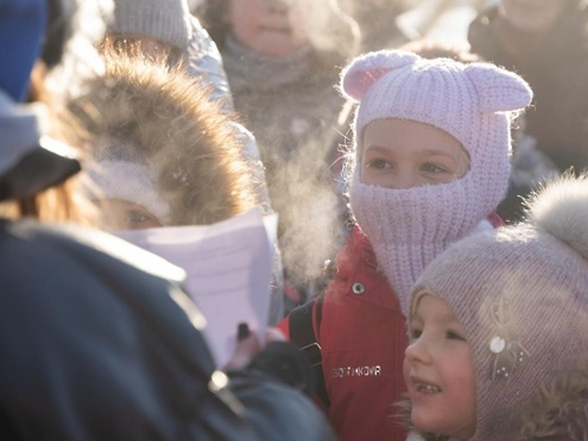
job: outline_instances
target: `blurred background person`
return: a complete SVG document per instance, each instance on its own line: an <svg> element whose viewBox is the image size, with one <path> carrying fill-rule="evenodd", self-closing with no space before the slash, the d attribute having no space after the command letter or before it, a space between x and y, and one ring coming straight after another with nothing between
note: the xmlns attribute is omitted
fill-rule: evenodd
<svg viewBox="0 0 588 441"><path fill-rule="evenodd" d="M396 20L400 15L416 5L416 0L340 0L342 9L357 21L361 34L361 52L390 48L395 48L409 40L409 36L401 29Z"/></svg>
<svg viewBox="0 0 588 441"><path fill-rule="evenodd" d="M584 170L588 164L588 84L588 10L585 2L578 0L536 0L532 1L502 0L484 11L471 23L468 37L472 51L484 59L498 64L521 75L531 86L535 94L534 104L525 115L525 122L514 150L513 175L509 195L498 212L508 221L518 220L521 215L520 195L525 195L543 179L572 167L577 172Z"/></svg>
<svg viewBox="0 0 588 441"><path fill-rule="evenodd" d="M207 0L197 9L198 15L220 49L237 110L244 118L244 124L256 137L265 166L270 198L279 218L279 240L288 286L294 288L291 301L295 304L314 294L313 280L321 276L322 261L331 256L344 233L343 224L344 207L336 180L341 178L329 167L338 157L338 147L345 139L344 135L348 129L348 120L338 120L343 100L336 89L340 67L359 50L359 30L356 22L341 10L336 0L317 1L265 0Z"/></svg>

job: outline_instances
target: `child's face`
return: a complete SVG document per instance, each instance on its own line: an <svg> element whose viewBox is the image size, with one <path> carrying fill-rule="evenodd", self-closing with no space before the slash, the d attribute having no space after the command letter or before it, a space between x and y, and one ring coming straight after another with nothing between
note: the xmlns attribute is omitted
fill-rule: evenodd
<svg viewBox="0 0 588 441"><path fill-rule="evenodd" d="M563 12L570 5L570 0L502 0L500 10L501 14L512 26L525 32L542 32L551 28L556 22Z"/></svg>
<svg viewBox="0 0 588 441"><path fill-rule="evenodd" d="M242 45L263 55L276 57L290 55L302 47L307 42L304 13L308 6L308 0L228 0L228 10L225 18L230 23L233 37Z"/></svg>
<svg viewBox="0 0 588 441"><path fill-rule="evenodd" d="M366 184L398 189L403 189L430 184L437 184L448 183L465 175L469 169L469 158L467 153L460 142L447 133L437 128L427 124L410 120L388 118L374 121L365 128L363 134L363 144L361 160L361 181Z"/></svg>
<svg viewBox="0 0 588 441"><path fill-rule="evenodd" d="M469 439L475 433L476 409L475 376L470 347L462 327L445 301L435 296L425 293L420 297L409 325L409 333L410 343L405 353L404 368L404 375L412 405L411 421L419 430L431 433L449 435L461 440Z"/></svg>
<svg viewBox="0 0 588 441"><path fill-rule="evenodd" d="M102 215L103 225L105 229L110 231L143 229L148 228L161 227L162 225L155 215L154 215L141 205L135 204L131 202L120 199L103 199L96 202Z"/></svg>

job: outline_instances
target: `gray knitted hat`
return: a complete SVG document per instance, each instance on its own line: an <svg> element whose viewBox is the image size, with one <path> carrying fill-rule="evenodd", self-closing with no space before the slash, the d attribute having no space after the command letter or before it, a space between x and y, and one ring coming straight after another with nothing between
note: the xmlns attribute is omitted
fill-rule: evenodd
<svg viewBox="0 0 588 441"><path fill-rule="evenodd" d="M411 311L422 293L434 294L447 301L465 331L472 350L477 382L477 425L474 440L516 440L521 428L520 411L545 383L588 360L588 175L577 179L566 177L548 184L530 203L527 221L518 225L472 236L453 245L440 255L425 269L412 290Z"/></svg>
<svg viewBox="0 0 588 441"><path fill-rule="evenodd" d="M148 37L184 51L187 47L190 36L190 14L188 8L187 0L115 0L114 18L108 29L109 33L125 34L140 37Z"/></svg>

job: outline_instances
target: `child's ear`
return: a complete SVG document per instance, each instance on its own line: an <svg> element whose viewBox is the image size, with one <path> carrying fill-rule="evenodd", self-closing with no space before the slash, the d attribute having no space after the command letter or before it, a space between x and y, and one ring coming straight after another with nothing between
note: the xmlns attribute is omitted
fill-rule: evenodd
<svg viewBox="0 0 588 441"><path fill-rule="evenodd" d="M465 72L472 82L477 92L480 111L485 112L517 111L523 109L530 104L533 94L531 89L527 83L518 76L513 73L488 63L476 63L468 65L465 69Z"/></svg>
<svg viewBox="0 0 588 441"><path fill-rule="evenodd" d="M383 51L372 52L357 58L342 71L340 89L347 97L359 102L375 81L385 74L393 70L401 68L414 63L419 57L415 54L402 51L388 50Z"/></svg>

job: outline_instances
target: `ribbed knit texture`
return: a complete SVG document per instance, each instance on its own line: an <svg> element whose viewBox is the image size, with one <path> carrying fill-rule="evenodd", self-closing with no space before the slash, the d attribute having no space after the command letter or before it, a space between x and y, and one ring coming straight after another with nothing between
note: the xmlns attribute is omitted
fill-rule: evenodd
<svg viewBox="0 0 588 441"><path fill-rule="evenodd" d="M191 33L191 29L189 21L190 15L186 0L115 0L114 20L109 25L108 32L128 35L138 37L149 37L183 51L187 48Z"/></svg>
<svg viewBox="0 0 588 441"><path fill-rule="evenodd" d="M588 230L588 178L577 180L562 180L548 186L532 204L530 222L473 236L453 245L427 266L414 287L412 302L425 290L446 300L463 326L472 349L477 379L477 427L475 440L494 441L516 439L521 425L520 412L545 382L551 381L559 374L588 361ZM503 337L506 342L505 350L497 355L490 350L490 342L495 337ZM509 377L491 375L499 366L505 366ZM527 353L520 363L512 355L519 355L522 347Z"/></svg>
<svg viewBox="0 0 588 441"><path fill-rule="evenodd" d="M489 211L481 202L483 198L475 198L475 192L468 192L472 197L468 201L468 193L464 188L463 182L454 182L447 185L427 186L404 190L396 190L357 183L351 187L351 206L358 222L374 248L379 268L383 271L398 297L403 313L407 316L410 288L427 264L450 244L470 233Z"/></svg>
<svg viewBox="0 0 588 441"><path fill-rule="evenodd" d="M410 287L424 266L451 243L463 237L493 211L505 195L510 171L509 157L511 148L510 127L513 111L523 109L529 104L532 94L527 84L517 75L487 63L464 64L448 59L426 60L412 53L397 51L380 51L367 54L355 60L343 71L341 85L343 92L359 103L354 123L355 167L350 188L351 208L360 226L374 247L379 264L399 297L406 315ZM364 128L373 121L387 118L408 119L432 125L450 134L462 144L470 158L470 169L464 177L451 183L399 190L366 186L360 182L361 141Z"/></svg>
<svg viewBox="0 0 588 441"><path fill-rule="evenodd" d="M225 40L225 50L223 54L223 64L230 82L231 89L236 92L246 89L250 89L263 91L277 88L281 86L291 84L311 74L312 70L312 54L310 46L304 46L292 54L286 56L276 57L267 56L246 47L235 40L232 36L228 35Z"/></svg>

